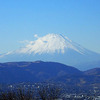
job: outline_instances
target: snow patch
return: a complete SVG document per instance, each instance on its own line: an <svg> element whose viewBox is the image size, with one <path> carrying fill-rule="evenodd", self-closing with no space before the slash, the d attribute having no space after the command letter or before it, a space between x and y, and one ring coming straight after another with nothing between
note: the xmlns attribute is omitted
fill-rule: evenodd
<svg viewBox="0 0 100 100"><path fill-rule="evenodd" d="M38 35L34 35L34 37L38 37L37 40L31 41L29 41L27 45L24 47L16 51L18 53L23 53L32 54L36 54L51 53L56 53L54 52L61 53L66 53L64 52L68 49L72 49L82 54L84 53L82 48L80 48L67 37L62 35L56 34L52 34L54 33L50 34L46 34L48 35L41 37L36 36Z"/></svg>
<svg viewBox="0 0 100 100"><path fill-rule="evenodd" d="M9 55L13 53L13 51L10 51L4 54L0 55L0 58L5 57L3 56Z"/></svg>

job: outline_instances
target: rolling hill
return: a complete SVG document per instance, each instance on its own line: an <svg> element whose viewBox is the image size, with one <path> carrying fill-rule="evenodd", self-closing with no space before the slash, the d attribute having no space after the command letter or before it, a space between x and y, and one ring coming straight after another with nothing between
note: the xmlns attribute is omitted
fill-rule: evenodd
<svg viewBox="0 0 100 100"><path fill-rule="evenodd" d="M100 68L96 69L92 69L87 71L84 71L84 72L77 69L73 67L65 65L60 63L54 62L46 62L40 61L36 61L34 62L12 62L4 63L0 63L0 83L13 83L30 82L60 82L65 83L71 85L89 85L100 84Z"/></svg>

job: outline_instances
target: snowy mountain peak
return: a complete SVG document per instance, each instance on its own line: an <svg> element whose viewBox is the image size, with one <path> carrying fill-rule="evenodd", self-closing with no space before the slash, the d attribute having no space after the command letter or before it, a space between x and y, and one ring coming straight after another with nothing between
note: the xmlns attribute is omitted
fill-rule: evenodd
<svg viewBox="0 0 100 100"><path fill-rule="evenodd" d="M39 35L34 35L35 39L36 40L30 41L26 40L21 42L26 43L27 43L26 45L21 48L14 51L13 51L3 54L0 55L0 62L7 62L30 61L41 61L39 60L46 61L57 62L72 66L76 66L78 68L82 69L83 67L83 69L88 69L88 66L85 66L85 68L84 67L84 66L81 68L80 65L80 64L84 65L85 63L89 64L86 62L91 62L98 61L100 60L100 55L96 53L86 49L82 47L76 43L72 41L67 37L61 34L60 35L58 34L48 34L42 37L37 36Z"/></svg>
<svg viewBox="0 0 100 100"><path fill-rule="evenodd" d="M73 49L73 50L78 52L82 54L83 54L83 49L79 47L67 37L62 35L56 34L52 34L54 33L50 34L46 34L48 35L42 37L38 37L37 40L31 41L29 41L27 45L24 47L16 51L18 53L36 54L51 53L55 53L55 52L59 53L63 53L68 49Z"/></svg>

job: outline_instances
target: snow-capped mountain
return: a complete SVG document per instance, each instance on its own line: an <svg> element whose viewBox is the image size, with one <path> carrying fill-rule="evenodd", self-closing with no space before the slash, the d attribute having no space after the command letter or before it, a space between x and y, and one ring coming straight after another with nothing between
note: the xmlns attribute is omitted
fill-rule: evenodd
<svg viewBox="0 0 100 100"><path fill-rule="evenodd" d="M34 61L38 60L49 61L58 62L68 65L75 66L80 69L81 69L78 65L82 63L85 63L95 61L99 61L100 59L100 54L98 54L89 50L86 49L82 47L76 43L72 41L67 37L62 35L56 34L46 34L48 35L41 37L37 37L36 35L37 39L33 41L27 41L27 44L23 47L14 51L10 52L9 52L5 54L0 55L0 62L4 62L21 61Z"/></svg>
<svg viewBox="0 0 100 100"><path fill-rule="evenodd" d="M71 49L79 53L83 54L84 53L84 49L80 47L76 44L74 43L68 38L62 35L54 34L49 34L43 37L38 38L36 41L31 41L24 47L16 51L17 53L30 54L37 54L52 53L56 53L57 51L58 55L60 53L65 53L67 49Z"/></svg>

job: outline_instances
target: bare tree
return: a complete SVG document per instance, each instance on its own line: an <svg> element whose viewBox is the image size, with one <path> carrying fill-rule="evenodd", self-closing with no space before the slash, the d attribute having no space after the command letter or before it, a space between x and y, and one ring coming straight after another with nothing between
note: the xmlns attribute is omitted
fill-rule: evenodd
<svg viewBox="0 0 100 100"><path fill-rule="evenodd" d="M55 86L44 86L40 88L38 94L39 92L40 99L45 100L55 100L59 98L60 96L61 89Z"/></svg>

